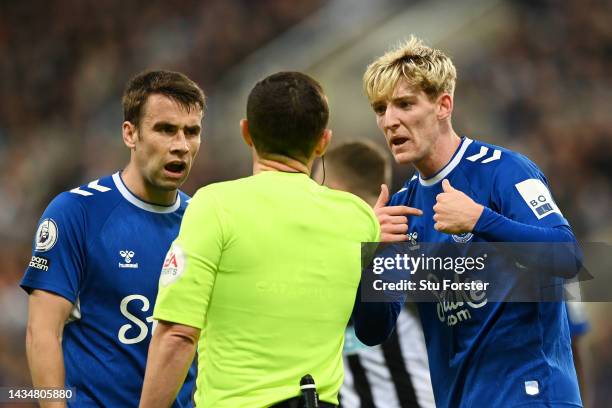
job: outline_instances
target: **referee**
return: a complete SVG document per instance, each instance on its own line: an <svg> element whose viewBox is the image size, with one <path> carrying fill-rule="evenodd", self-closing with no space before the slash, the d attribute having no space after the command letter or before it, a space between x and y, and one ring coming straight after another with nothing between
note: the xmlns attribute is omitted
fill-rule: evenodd
<svg viewBox="0 0 612 408"><path fill-rule="evenodd" d="M191 201L183 220L179 235L168 252L161 276L154 316L159 322L151 342L141 402L142 407L168 407L186 374L198 343L198 370L196 398L197 407L296 407L300 393L299 382L308 373L315 379L321 408L336 406L343 375L342 356L343 336L352 310L360 276L360 242L379 241L379 224L371 208L357 196L318 185L309 176L314 159L324 153L331 137L331 131L327 129L328 107L321 86L311 78L298 72L282 72L270 76L256 84L248 97L247 119L241 122L242 135L253 154L253 177L209 185L199 190Z"/></svg>

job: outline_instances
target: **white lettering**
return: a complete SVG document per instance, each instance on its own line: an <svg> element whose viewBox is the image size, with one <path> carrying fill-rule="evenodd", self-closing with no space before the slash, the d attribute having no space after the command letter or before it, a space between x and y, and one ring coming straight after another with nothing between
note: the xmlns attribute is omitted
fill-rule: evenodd
<svg viewBox="0 0 612 408"><path fill-rule="evenodd" d="M384 272L384 268L382 267L382 263L384 260L384 258L379 257L375 257L373 261L374 261L373 273L378 274L380 274Z"/></svg>
<svg viewBox="0 0 612 408"><path fill-rule="evenodd" d="M119 341L125 344L134 344L143 341L147 336L149 331L146 323L153 323L151 334L157 325L152 316L147 317L144 322L132 314L128 310L128 304L132 301L138 301L142 302L142 307L140 310L144 312L148 311L150 307L150 302L144 295L135 294L124 297L120 304L120 310L122 315L137 326L140 330L139 334L135 337L130 338L126 337L127 332L134 327L132 324L126 324L120 327L118 334Z"/></svg>

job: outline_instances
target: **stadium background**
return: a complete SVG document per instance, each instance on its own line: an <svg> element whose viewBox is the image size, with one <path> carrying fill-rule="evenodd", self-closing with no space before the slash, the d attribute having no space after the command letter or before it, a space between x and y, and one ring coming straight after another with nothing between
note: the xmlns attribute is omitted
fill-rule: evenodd
<svg viewBox="0 0 612 408"><path fill-rule="evenodd" d="M185 191L191 194L202 184L249 175L250 157L239 136L238 122L244 113L247 93L257 79L279 70L304 70L320 80L329 95L334 142L364 137L383 144L361 87L361 76L367 63L412 32L444 50L454 59L459 72L454 119L455 128L462 134L524 152L545 171L559 205L583 242L612 242L612 23L612 3L608 0L433 0L287 0L77 1L0 1L0 260L0 386L30 385L23 346L28 297L16 286L30 257L31 238L42 210L55 194L119 169L129 158L120 138L121 111L120 96L127 78L148 67L181 70L200 83L209 97L201 151ZM591 407L607 407L612 399L612 303L587 303L592 329L585 339ZM394 191L412 171L396 168ZM612 278L600 283L609 286L612 299Z"/></svg>

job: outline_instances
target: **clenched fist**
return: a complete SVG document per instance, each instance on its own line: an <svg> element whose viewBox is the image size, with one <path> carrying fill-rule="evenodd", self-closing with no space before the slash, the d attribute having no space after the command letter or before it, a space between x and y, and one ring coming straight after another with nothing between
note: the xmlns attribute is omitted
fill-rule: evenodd
<svg viewBox="0 0 612 408"><path fill-rule="evenodd" d="M448 179L443 179L442 184L443 192L437 195L436 200L437 201L433 208L435 214L433 218L435 222L434 229L449 234L459 234L473 231L473 229L482 213L484 207L473 200L463 192L452 187Z"/></svg>

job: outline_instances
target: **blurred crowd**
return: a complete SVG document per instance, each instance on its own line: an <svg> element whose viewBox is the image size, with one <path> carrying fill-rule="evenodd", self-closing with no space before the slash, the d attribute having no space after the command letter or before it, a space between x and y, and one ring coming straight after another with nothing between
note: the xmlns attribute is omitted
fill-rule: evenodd
<svg viewBox="0 0 612 408"><path fill-rule="evenodd" d="M492 51L479 52L459 70L456 118L467 134L502 145L526 154L545 172L559 205L581 242L612 242L612 94L612 3L608 0L523 0L511 2L514 14L511 33L492 47ZM589 407L608 407L612 398L612 326L609 319L610 305L589 304L592 331L584 353L589 362L587 377Z"/></svg>
<svg viewBox="0 0 612 408"><path fill-rule="evenodd" d="M229 0L131 1L109 0L95 2L30 0L26 2L0 2L0 166L0 252L3 262L0 283L0 385L29 383L23 352L23 336L26 308L16 286L29 257L31 238L41 212L52 196L85 180L96 178L125 162L128 156L119 139L119 100L126 78L147 67L161 67L183 71L210 93L223 73L257 48L320 8L327 0ZM516 0L507 2L514 19L510 33L467 59L460 59L455 122L466 134L524 152L545 171L560 206L580 239L612 242L612 94L612 2L605 0ZM610 381L612 362L612 328L593 341L597 357L593 381ZM209 181L204 171L190 180L191 188Z"/></svg>
<svg viewBox="0 0 612 408"><path fill-rule="evenodd" d="M612 238L612 197L612 83L612 2L605 0L524 0L511 2L515 12L512 33L493 46L493 52L482 52L459 69L457 104L458 112L455 116L469 132L485 139L498 138L500 144L527 154L546 173L556 198L579 238L589 240ZM495 134L482 134L484 127Z"/></svg>
<svg viewBox="0 0 612 408"><path fill-rule="evenodd" d="M49 197L84 179L84 173L99 176L99 169L113 168L108 162L121 164L126 158L124 149L119 149L119 159L114 151L120 144L119 132L121 114L118 101L127 78L146 68L160 68L180 70L195 80L210 94L222 73L254 50L321 6L325 0L292 1L288 0L225 0L135 1L107 0L99 2L64 0L51 2L34 0L23 2L0 2L0 72L3 79L0 83L0 172L0 234L7 239L30 239L32 224Z"/></svg>

